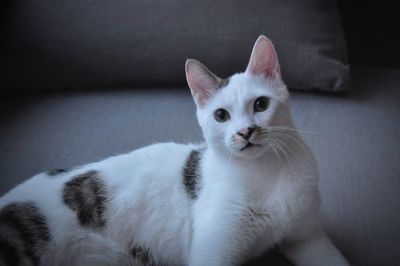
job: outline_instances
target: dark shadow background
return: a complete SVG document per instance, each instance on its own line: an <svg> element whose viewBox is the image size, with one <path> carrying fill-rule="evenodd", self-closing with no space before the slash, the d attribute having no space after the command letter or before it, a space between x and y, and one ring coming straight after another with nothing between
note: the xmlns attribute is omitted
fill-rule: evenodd
<svg viewBox="0 0 400 266"><path fill-rule="evenodd" d="M399 6L400 2L388 0L375 1L369 0L362 1L358 0L339 0L338 4L347 41L349 62L352 64L359 64L378 65L396 67L400 67L400 10Z"/></svg>

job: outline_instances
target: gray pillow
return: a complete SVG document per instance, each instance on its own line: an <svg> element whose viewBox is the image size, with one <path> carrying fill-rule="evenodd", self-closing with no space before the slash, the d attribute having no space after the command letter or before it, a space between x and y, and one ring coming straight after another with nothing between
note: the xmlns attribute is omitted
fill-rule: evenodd
<svg viewBox="0 0 400 266"><path fill-rule="evenodd" d="M27 1L11 1L5 14L1 30L0 69L0 87L4 90L22 90L105 87L171 85L185 86L184 63L186 58L196 58L220 76L225 77L245 69L255 40L261 34L268 36L275 44L281 63L282 74L289 87L301 89L315 89L327 91L341 91L347 87L349 79L349 69L346 56L346 45L335 0L270 0L262 1L184 0L154 1L132 0L71 0L31 0Z"/></svg>

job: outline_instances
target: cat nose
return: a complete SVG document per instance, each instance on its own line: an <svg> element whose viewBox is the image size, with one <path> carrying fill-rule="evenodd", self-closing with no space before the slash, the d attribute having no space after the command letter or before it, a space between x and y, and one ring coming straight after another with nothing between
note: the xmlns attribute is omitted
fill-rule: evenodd
<svg viewBox="0 0 400 266"><path fill-rule="evenodd" d="M247 140L249 139L255 130L255 127L246 127L248 128L244 128L238 131L237 134L238 135Z"/></svg>

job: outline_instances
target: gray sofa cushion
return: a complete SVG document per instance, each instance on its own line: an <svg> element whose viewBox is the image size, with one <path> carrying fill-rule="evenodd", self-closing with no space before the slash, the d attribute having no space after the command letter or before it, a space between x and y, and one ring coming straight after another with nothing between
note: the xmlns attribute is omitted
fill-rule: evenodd
<svg viewBox="0 0 400 266"><path fill-rule="evenodd" d="M400 180L400 70L370 67L355 67L353 71L353 93L346 96L329 97L325 94L314 94L295 92L291 93L292 111L298 128L310 132L303 135L316 155L320 170L320 185L322 200L322 213L325 228L332 239L353 265L372 266L380 265L395 266L400 260L400 229L400 206L399 202ZM54 168L70 167L98 160L108 156L129 151L156 142L174 141L181 142L201 141L201 134L195 118L195 107L188 88L175 88L74 92L60 92L20 96L8 96L0 100L0 195L16 184L36 173ZM267 257L271 265L286 265L284 259ZM264 265L260 259L250 265Z"/></svg>
<svg viewBox="0 0 400 266"><path fill-rule="evenodd" d="M223 77L244 70L254 42L260 33L269 36L275 44L281 60L284 79L290 87L304 89L318 89L328 91L340 91L347 86L349 77L344 39L335 0L276 0L260 1L184 0L158 1L105 0L91 1L32 0L28 1L10 1L1 30L2 39L0 53L0 87L9 90L23 90L102 87L165 85L180 86L185 85L183 70L184 62L187 57L197 58Z"/></svg>

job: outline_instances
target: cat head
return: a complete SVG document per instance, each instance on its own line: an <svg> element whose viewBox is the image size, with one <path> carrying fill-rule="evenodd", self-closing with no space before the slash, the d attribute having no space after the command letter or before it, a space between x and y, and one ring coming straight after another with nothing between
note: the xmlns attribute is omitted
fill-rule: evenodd
<svg viewBox="0 0 400 266"><path fill-rule="evenodd" d="M221 79L199 62L193 59L188 59L185 67L187 81L197 107L197 117L207 143L210 147L229 156L235 156L243 158L256 158L265 153L271 146L269 135L269 128L278 125L284 125L290 121L288 106L288 91L281 77L277 54L271 41L266 36L260 36L255 43L245 72L233 75L227 79Z"/></svg>

